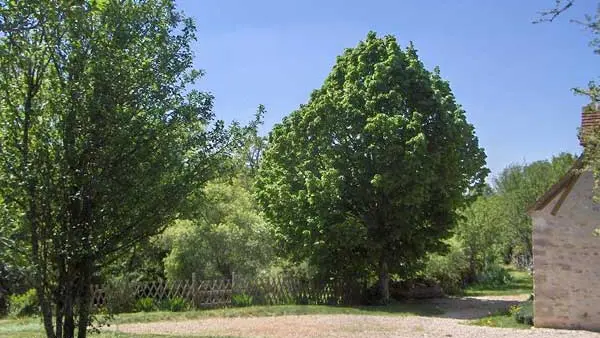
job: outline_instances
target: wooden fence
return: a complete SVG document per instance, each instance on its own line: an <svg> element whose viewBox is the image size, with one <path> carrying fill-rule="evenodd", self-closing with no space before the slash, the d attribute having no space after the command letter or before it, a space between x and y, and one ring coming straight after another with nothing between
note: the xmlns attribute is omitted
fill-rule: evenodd
<svg viewBox="0 0 600 338"><path fill-rule="evenodd" d="M105 286L97 285L92 286L93 304L98 307L115 305L110 303L127 302L134 302L139 299L150 298L157 302L177 298L183 299L196 308L221 307L235 305L236 299L241 296L251 300L252 305L312 304L325 304L332 305L356 303L360 296L360 288L352 287L340 281L333 281L321 282L282 277L278 278L246 279L198 280L194 279L186 281L159 281L139 283L131 282L123 282Z"/></svg>

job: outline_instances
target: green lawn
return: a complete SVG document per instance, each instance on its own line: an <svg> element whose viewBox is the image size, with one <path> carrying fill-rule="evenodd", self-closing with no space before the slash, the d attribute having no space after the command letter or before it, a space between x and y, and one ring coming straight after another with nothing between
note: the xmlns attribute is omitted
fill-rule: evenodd
<svg viewBox="0 0 600 338"><path fill-rule="evenodd" d="M479 296L502 295L507 295L530 294L533 292L533 282L532 277L527 271L520 271L510 267L508 267L509 272L512 277L512 281L506 285L493 287L488 285L475 284L467 287L464 291L464 296Z"/></svg>
<svg viewBox="0 0 600 338"><path fill-rule="evenodd" d="M429 316L443 314L442 310L431 305L407 302L403 303L398 302L385 306L368 306L356 307L304 305L258 306L239 308L231 308L182 312L154 312L121 314L115 317L112 323L117 324L191 319L217 317L257 317L291 315L326 314L387 315L396 315L400 316L415 315ZM40 318L25 318L23 319L14 319L0 320L0 338L42 338ZM135 335L109 332L98 335L90 335L90 337L105 338L182 338L178 336L152 335ZM184 336L188 338L207 337L205 336Z"/></svg>

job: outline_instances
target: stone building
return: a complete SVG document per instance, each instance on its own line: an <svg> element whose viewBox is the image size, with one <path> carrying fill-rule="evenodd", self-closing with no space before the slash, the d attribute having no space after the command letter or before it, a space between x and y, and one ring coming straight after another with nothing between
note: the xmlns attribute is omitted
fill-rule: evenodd
<svg viewBox="0 0 600 338"><path fill-rule="evenodd" d="M581 157L564 177L550 188L529 210L533 223L534 287L534 326L539 327L579 329L600 331L600 237L594 235L600 226L600 204L594 202L593 195L594 180L593 173L584 169ZM600 125L600 110L596 109L582 113L582 134L591 128Z"/></svg>

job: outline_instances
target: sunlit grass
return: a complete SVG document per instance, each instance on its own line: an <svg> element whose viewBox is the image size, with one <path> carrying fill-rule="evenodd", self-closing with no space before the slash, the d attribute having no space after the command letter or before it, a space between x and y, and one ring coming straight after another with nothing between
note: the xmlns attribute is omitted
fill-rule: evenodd
<svg viewBox="0 0 600 338"><path fill-rule="evenodd" d="M508 267L509 272L512 277L512 281L502 286L493 286L478 284L474 284L467 287L464 291L464 296L481 296L504 295L510 295L531 294L533 291L533 279L529 272L517 270L511 267Z"/></svg>

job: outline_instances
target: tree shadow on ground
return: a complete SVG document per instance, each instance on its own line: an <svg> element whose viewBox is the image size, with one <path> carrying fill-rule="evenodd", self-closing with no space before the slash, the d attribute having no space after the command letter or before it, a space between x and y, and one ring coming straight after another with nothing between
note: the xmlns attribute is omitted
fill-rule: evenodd
<svg viewBox="0 0 600 338"><path fill-rule="evenodd" d="M449 297L424 300L410 300L399 302L395 302L386 306L370 306L360 307L361 311L376 312L394 314L407 314L430 317L446 318L466 320L476 319L491 315L500 312L508 311L511 306L517 305L524 300L514 299L487 299L471 297Z"/></svg>

